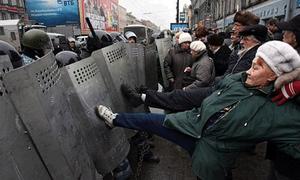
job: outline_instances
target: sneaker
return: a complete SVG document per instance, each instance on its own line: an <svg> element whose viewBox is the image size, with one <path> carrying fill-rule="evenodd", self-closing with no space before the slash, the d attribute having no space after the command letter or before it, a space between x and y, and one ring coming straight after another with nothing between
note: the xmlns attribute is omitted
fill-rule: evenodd
<svg viewBox="0 0 300 180"><path fill-rule="evenodd" d="M141 98L141 94L139 94L136 90L132 88L127 84L122 84L121 87L121 91L125 98L128 99L128 103L129 102L131 106L136 107L137 107L142 104L144 103Z"/></svg>
<svg viewBox="0 0 300 180"><path fill-rule="evenodd" d="M107 125L111 128L115 127L114 126L113 124L113 120L116 118L117 114L112 112L110 109L102 105L100 105L96 107L96 112L98 116L102 119L103 119L106 124Z"/></svg>

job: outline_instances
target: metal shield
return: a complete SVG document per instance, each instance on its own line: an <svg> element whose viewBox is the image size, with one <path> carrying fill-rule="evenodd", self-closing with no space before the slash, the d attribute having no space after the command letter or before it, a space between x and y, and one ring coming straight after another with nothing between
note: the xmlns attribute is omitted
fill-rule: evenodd
<svg viewBox="0 0 300 180"><path fill-rule="evenodd" d="M124 133L123 129L120 128L108 129L103 121L98 118L95 113L95 106L102 104L114 109L113 105L113 101L118 99L113 99L112 95L104 82L94 58L90 57L62 68L62 78L65 84L68 102L74 116L79 121L80 129L83 135L88 148L88 151L93 161L98 172L103 175L111 171L118 166L127 155L129 150L129 144Z"/></svg>
<svg viewBox="0 0 300 180"><path fill-rule="evenodd" d="M26 179L39 180L41 179L50 180L52 177L48 174L47 170L37 152L28 132L24 126L22 121L15 110L8 97L6 89L2 82L2 75L9 72L13 69L8 56L0 56L0 124L1 122L0 131L0 175L1 179L9 180L20 179Z"/></svg>
<svg viewBox="0 0 300 180"><path fill-rule="evenodd" d="M78 128L68 105L67 100L64 95L65 88L61 79L61 74L56 63L53 53L51 52L40 59L32 63L5 74L3 82L14 105L34 143L50 174L53 179L62 179L66 180L83 179L95 179L95 168L88 155L84 140L82 134Z"/></svg>
<svg viewBox="0 0 300 180"><path fill-rule="evenodd" d="M163 85L164 87L168 87L168 83L165 72L164 71L164 60L169 50L172 46L172 40L169 38L164 38L160 39L156 39L155 42L157 47L159 59L162 77L163 81Z"/></svg>

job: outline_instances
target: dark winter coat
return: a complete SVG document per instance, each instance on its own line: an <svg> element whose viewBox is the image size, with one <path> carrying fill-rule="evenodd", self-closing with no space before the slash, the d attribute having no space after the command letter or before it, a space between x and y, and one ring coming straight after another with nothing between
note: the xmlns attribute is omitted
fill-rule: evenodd
<svg viewBox="0 0 300 180"><path fill-rule="evenodd" d="M191 56L190 51L184 50L178 47L175 47L170 49L164 61L164 69L167 79L175 78L174 79L175 81L173 85L173 89L179 89L183 88L182 86L184 74L184 69L191 66L193 62Z"/></svg>
<svg viewBox="0 0 300 180"><path fill-rule="evenodd" d="M266 158L272 160L275 170L286 177L290 178L292 180L299 180L300 178L300 159L297 159L293 158L289 155L280 151L276 146L275 144L269 143L268 143L266 155ZM300 55L300 47L299 47L295 49L297 50L297 51ZM298 103L298 106L300 106L300 103ZM300 144L299 146L299 152L300 150Z"/></svg>
<svg viewBox="0 0 300 180"><path fill-rule="evenodd" d="M185 90L198 88L201 87L205 87L213 85L213 84L215 77L215 69L213 61L208 55L206 51L200 54L200 55L194 63L193 62L191 73L190 75L193 80L194 78L194 81L189 85L185 87Z"/></svg>
<svg viewBox="0 0 300 180"><path fill-rule="evenodd" d="M193 110L167 115L164 122L164 126L174 129L197 139L195 149L192 156L192 168L194 173L203 180L224 180L226 171L232 168L239 152L245 151L252 147L256 144L265 141L270 141L274 143L279 150L296 159L300 159L300 152L296 147L300 142L300 108L295 102L291 101L279 107L271 101L270 93L273 92L273 86L271 85L262 89L248 88L244 84L246 77L245 72L227 76L219 83L215 92L204 100L201 107ZM219 116L212 126L206 127L208 121L212 116L217 114L222 111L225 112Z"/></svg>
<svg viewBox="0 0 300 180"><path fill-rule="evenodd" d="M226 71L228 67L228 63L231 52L231 51L227 45L222 45L219 50L215 53L209 51L209 56L213 59L215 68L216 76L223 76Z"/></svg>
<svg viewBox="0 0 300 180"><path fill-rule="evenodd" d="M252 62L252 61L255 57L257 50L260 45L261 44L259 44L244 52L240 54L239 53L237 50L233 51L230 56L229 59L228 69L226 71L224 75L233 74L244 71L250 69Z"/></svg>

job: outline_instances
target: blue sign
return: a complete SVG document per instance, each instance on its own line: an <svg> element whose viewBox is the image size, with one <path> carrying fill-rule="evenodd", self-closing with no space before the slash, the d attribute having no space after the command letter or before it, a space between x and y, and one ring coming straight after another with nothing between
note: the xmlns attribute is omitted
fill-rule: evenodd
<svg viewBox="0 0 300 180"><path fill-rule="evenodd" d="M26 0L26 10L29 16L29 20L33 20L46 26L66 25L67 24L79 24L80 18L79 20L78 5L78 1L76 0Z"/></svg>
<svg viewBox="0 0 300 180"><path fill-rule="evenodd" d="M170 30L177 31L182 31L183 29L187 29L188 27L188 23L170 23Z"/></svg>
<svg viewBox="0 0 300 180"><path fill-rule="evenodd" d="M300 0L297 0L297 8L300 8Z"/></svg>

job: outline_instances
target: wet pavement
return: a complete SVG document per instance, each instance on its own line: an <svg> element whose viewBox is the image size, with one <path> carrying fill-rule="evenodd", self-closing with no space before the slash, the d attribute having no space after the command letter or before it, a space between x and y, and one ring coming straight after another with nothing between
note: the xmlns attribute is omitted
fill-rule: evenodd
<svg viewBox="0 0 300 180"><path fill-rule="evenodd" d="M159 156L161 161L157 164L144 162L142 168L141 176L137 179L144 180L196 180L196 176L193 175L191 169L191 161L189 156L183 149L176 145L170 142L156 136L155 139L155 146L152 150L155 154L155 155ZM243 153L236 163L236 167L233 171L233 180L266 180L269 172L269 161L264 159L265 153L265 144L260 144L256 147L255 154L250 153ZM132 180L136 179L133 176Z"/></svg>

